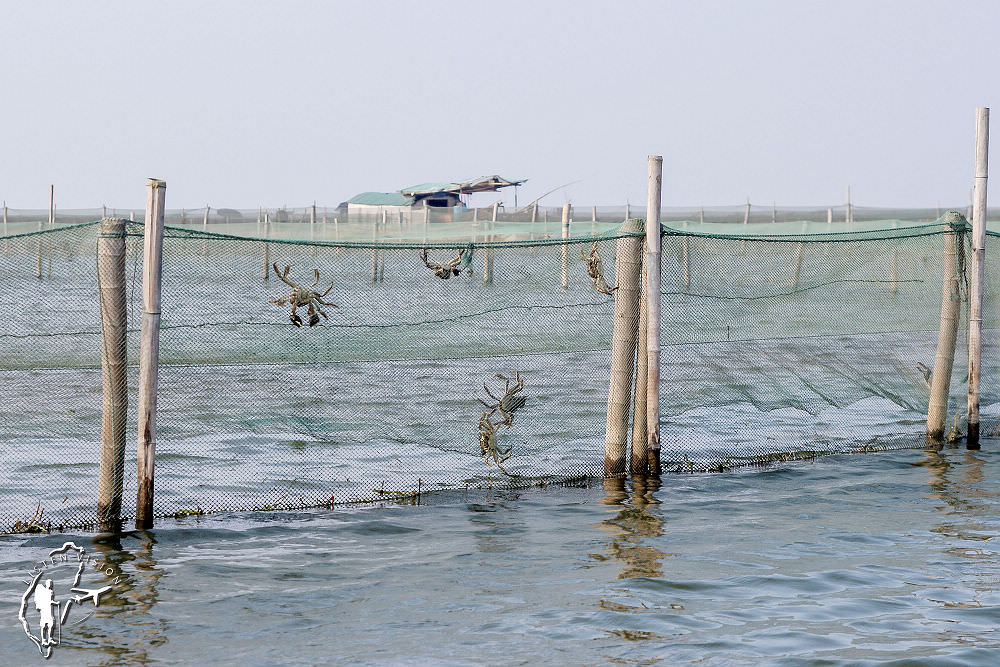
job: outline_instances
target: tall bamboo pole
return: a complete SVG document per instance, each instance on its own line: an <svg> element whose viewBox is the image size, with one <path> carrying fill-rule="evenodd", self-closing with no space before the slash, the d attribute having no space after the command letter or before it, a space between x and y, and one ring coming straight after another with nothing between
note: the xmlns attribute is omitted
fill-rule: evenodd
<svg viewBox="0 0 1000 667"><path fill-rule="evenodd" d="M987 204L988 155L989 131L989 108L979 107L976 112L975 174L972 231L972 247L969 271L970 286L969 295L969 342L968 422L967 449L980 449L980 395L982 340L982 312Z"/></svg>
<svg viewBox="0 0 1000 667"><path fill-rule="evenodd" d="M636 359L635 386L633 394L632 429L632 444L629 470L631 474L645 476L648 472L648 435L646 421L647 380L648 370L647 338L645 334L647 329L648 317L646 288L647 282L646 270L644 266L641 271L639 303L639 311Z"/></svg>
<svg viewBox="0 0 1000 667"><path fill-rule="evenodd" d="M41 232L37 235L36 244L36 278L41 280L42 274L42 235L41 233L44 229L44 224L40 222L38 224L38 231Z"/></svg>
<svg viewBox="0 0 1000 667"><path fill-rule="evenodd" d="M155 439L159 345L162 252L166 181L150 178L147 182L147 195L144 237L143 286L143 306L139 368L138 409L137 494L136 529L147 529L153 526Z"/></svg>
<svg viewBox="0 0 1000 667"><path fill-rule="evenodd" d="M629 410L631 399L636 358L636 347L638 332L640 281L643 243L641 237L636 235L619 238L616 244L615 267L614 315L606 426L605 457L604 476L623 475L626 471L626 450L628 443ZM638 221L626 221L622 227L622 232L636 234L642 232L642 223Z"/></svg>
<svg viewBox="0 0 1000 667"><path fill-rule="evenodd" d="M659 416L660 346L661 241L660 217L662 181L662 156L648 156L647 212L645 234L645 264L647 272L646 296L647 300L647 353L648 357L647 380L647 445L650 475L660 477L660 425Z"/></svg>
<svg viewBox="0 0 1000 667"><path fill-rule="evenodd" d="M101 223L98 241L97 271L101 322L102 412L102 429L97 507L98 522L102 531L120 532L126 437L128 393L126 377L127 365L127 318L125 276L125 219L105 219Z"/></svg>
<svg viewBox="0 0 1000 667"><path fill-rule="evenodd" d="M956 238L966 227L966 221L960 212L949 211L945 216L945 220L952 229L944 238L944 256L942 276L942 294L939 336L931 382L926 431L927 442L936 442L942 440L948 416L948 402L961 302L961 279L957 257Z"/></svg>
<svg viewBox="0 0 1000 667"><path fill-rule="evenodd" d="M484 250L483 255L483 281L486 285L492 283L494 258L493 249L487 246ZM493 240L492 232L495 227L498 215L499 202L494 202L491 208L491 220L488 224L489 232L484 236L488 242Z"/></svg>
<svg viewBox="0 0 1000 667"><path fill-rule="evenodd" d="M568 291L568 245L564 242L561 247L562 269L561 274L563 291ZM564 204L562 211L562 238L565 240L569 238L570 232L570 205L568 202Z"/></svg>
<svg viewBox="0 0 1000 667"><path fill-rule="evenodd" d="M262 244L263 256L263 281L268 282L271 269L269 257L269 245L267 241L269 234L270 227L269 222L269 211L264 211L263 234L263 240Z"/></svg>

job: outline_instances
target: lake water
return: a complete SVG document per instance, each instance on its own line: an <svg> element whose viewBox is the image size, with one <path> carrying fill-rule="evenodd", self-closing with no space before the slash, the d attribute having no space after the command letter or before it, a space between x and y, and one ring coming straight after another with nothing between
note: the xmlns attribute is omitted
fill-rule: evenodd
<svg viewBox="0 0 1000 667"><path fill-rule="evenodd" d="M42 657L23 632L16 615L31 565L70 538L121 570L122 579L90 618L66 627L50 664L106 664L156 662L168 664L641 664L895 664L988 665L1000 663L1000 565L996 540L1000 534L1000 442L987 440L982 452L905 450L820 459L717 474L669 475L654 487L596 480L580 486L507 491L451 491L424 496L421 504L280 513L230 514L161 521L155 530L99 540L92 533L0 536L0 650L5 664L39 664Z"/></svg>

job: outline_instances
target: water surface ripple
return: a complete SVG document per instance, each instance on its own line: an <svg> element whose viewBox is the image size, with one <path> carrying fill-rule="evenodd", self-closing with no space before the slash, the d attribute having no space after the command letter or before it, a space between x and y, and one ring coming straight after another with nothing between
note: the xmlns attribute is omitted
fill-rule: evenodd
<svg viewBox="0 0 1000 667"><path fill-rule="evenodd" d="M895 664L988 665L1000 663L1000 566L996 551L1000 462L994 440L982 452L909 450L866 455L841 455L760 470L665 477L660 485L594 480L589 486L494 492L448 492L424 498L423 504L276 514L234 514L162 522L157 529L107 540L89 535L0 536L0 640L5 664L37 664L41 659L16 620L29 564L71 537L122 568L126 584L102 602L95 616L65 630L52 664L395 664L439 665L612 664Z"/></svg>

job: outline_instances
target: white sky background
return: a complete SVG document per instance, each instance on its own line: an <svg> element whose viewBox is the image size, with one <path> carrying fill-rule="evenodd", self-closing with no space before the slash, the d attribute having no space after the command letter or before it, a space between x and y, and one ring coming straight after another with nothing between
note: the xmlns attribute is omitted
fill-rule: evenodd
<svg viewBox="0 0 1000 667"><path fill-rule="evenodd" d="M647 154L664 155L664 205L739 205L748 194L756 204L842 204L848 183L858 205L964 206L972 180L974 108L996 103L1000 80L1000 2L805 2L468 2L32 2L0 0L0 196L13 208L46 208L49 183L55 183L59 208L142 206L147 175L168 181L167 207L230 207L334 205L364 190L391 190L429 180L455 180L493 173L531 180L518 192L521 205L563 182L583 181L543 199L543 205L644 203ZM498 195L477 195L473 202L484 206ZM498 193L511 206L513 193Z"/></svg>

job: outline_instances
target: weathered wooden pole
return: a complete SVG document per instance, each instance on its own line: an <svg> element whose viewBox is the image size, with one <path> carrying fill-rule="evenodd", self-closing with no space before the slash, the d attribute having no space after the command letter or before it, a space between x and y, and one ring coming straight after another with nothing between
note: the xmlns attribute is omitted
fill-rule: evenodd
<svg viewBox="0 0 1000 667"><path fill-rule="evenodd" d="M629 467L630 474L645 476L648 472L648 434L646 424L646 413L648 362L646 330L648 319L646 288L647 280L645 266L640 273L639 311L636 359L635 386L633 394L631 457Z"/></svg>
<svg viewBox="0 0 1000 667"><path fill-rule="evenodd" d="M699 221L700 223L704 223L704 207L700 207Z"/></svg>
<svg viewBox="0 0 1000 667"><path fill-rule="evenodd" d="M269 245L267 239L269 235L269 211L264 211L263 234L263 239L262 244L263 248L263 280L267 283L271 270L269 256Z"/></svg>
<svg viewBox="0 0 1000 667"><path fill-rule="evenodd" d="M976 112L975 172L972 229L972 245L969 266L969 351L968 412L967 419L968 425L967 448L975 450L980 448L980 395L982 340L982 312L987 204L989 122L989 108L979 107Z"/></svg>
<svg viewBox="0 0 1000 667"><path fill-rule="evenodd" d="M561 275L562 281L562 291L568 291L568 246L565 242L561 247L562 269ZM569 238L570 232L570 205L568 202L564 204L562 211L562 238L565 240Z"/></svg>
<svg viewBox="0 0 1000 667"><path fill-rule="evenodd" d="M832 208L828 208L827 211L827 224L832 226L833 216Z"/></svg>
<svg viewBox="0 0 1000 667"><path fill-rule="evenodd" d="M44 227L43 223L39 222L38 225L38 232L41 232L37 235L36 244L36 278L41 280L42 274L42 239Z"/></svg>
<svg viewBox="0 0 1000 667"><path fill-rule="evenodd" d="M939 442L943 437L948 415L948 401L961 303L961 291L962 277L959 272L959 265L957 257L957 238L966 228L966 221L962 214L954 211L950 211L945 214L945 221L949 224L950 230L944 237L943 283L939 335L931 381L926 430L926 438L928 442Z"/></svg>
<svg viewBox="0 0 1000 667"><path fill-rule="evenodd" d="M207 226L210 213L210 206L206 204L203 219L203 230L207 230Z"/></svg>
<svg viewBox="0 0 1000 667"><path fill-rule="evenodd" d="M743 224L748 224L751 206L749 197L747 197L745 207L745 212Z"/></svg>
<svg viewBox="0 0 1000 667"><path fill-rule="evenodd" d="M159 343L162 252L166 181L150 178L147 182L147 196L144 236L143 281L143 306L139 368L138 403L137 484L136 529L147 529L153 527L154 470Z"/></svg>
<svg viewBox="0 0 1000 667"><path fill-rule="evenodd" d="M625 207L625 219L626 221L630 219L631 219L630 201L627 201Z"/></svg>
<svg viewBox="0 0 1000 667"><path fill-rule="evenodd" d="M483 281L486 285L492 283L493 273L494 254L492 248L486 247L483 253ZM494 228L498 215L499 202L493 202L491 213L491 220L489 224L489 229L491 233ZM493 235L489 233L484 236L488 242L493 240Z"/></svg>
<svg viewBox="0 0 1000 667"><path fill-rule="evenodd" d="M853 222L853 214L851 202L850 190L850 186L848 184L846 192L846 198L847 200L846 205L845 218L845 222L849 223Z"/></svg>
<svg viewBox="0 0 1000 667"><path fill-rule="evenodd" d="M626 450L628 443L629 410L632 394L633 378L636 362L636 347L638 331L640 285L643 245L642 237L636 235L619 238L616 244L615 267L614 315L606 427L604 476L623 475L626 471ZM638 221L626 221L621 227L621 232L635 234L642 232L642 223Z"/></svg>
<svg viewBox="0 0 1000 667"><path fill-rule="evenodd" d="M50 185L50 190L49 213L48 223L51 230L55 222L55 216L54 193L54 185Z"/></svg>
<svg viewBox="0 0 1000 667"><path fill-rule="evenodd" d="M125 276L125 219L105 219L101 222L98 240L97 266L101 330L102 404L102 430L97 507L98 522L102 531L120 532L126 437L128 393L126 376L127 366L127 318Z"/></svg>
<svg viewBox="0 0 1000 667"><path fill-rule="evenodd" d="M661 241L661 230L660 221L662 178L662 156L648 156L647 212L645 232L645 262L647 277L646 291L647 311L647 353L648 357L646 419L649 474L655 477L660 476L660 425L659 416L660 344Z"/></svg>
<svg viewBox="0 0 1000 667"><path fill-rule="evenodd" d="M531 218L530 222L535 223L537 219L538 204L537 201L532 203L532 207L531 214Z"/></svg>
<svg viewBox="0 0 1000 667"><path fill-rule="evenodd" d="M379 222L377 218L373 223L372 234L372 240L373 244L371 253L371 274L372 282L378 282L378 249L375 244L377 240ZM385 220L386 211L382 209L383 224Z"/></svg>

